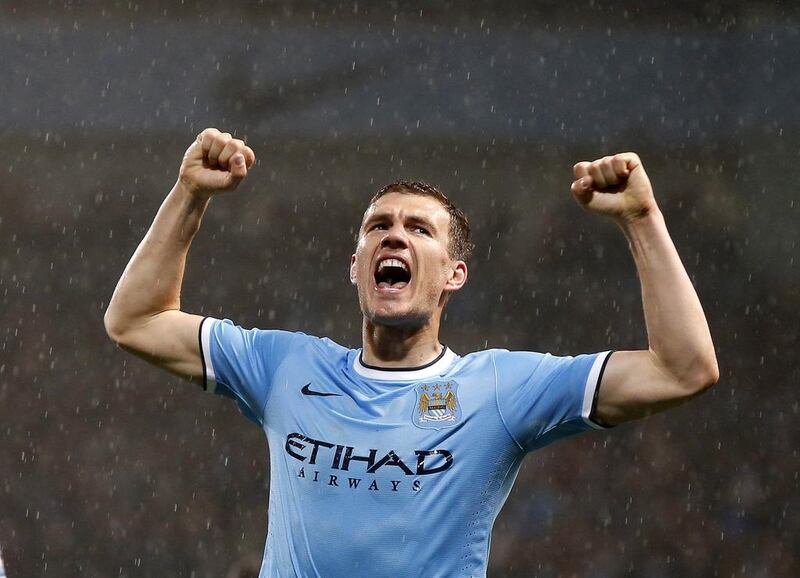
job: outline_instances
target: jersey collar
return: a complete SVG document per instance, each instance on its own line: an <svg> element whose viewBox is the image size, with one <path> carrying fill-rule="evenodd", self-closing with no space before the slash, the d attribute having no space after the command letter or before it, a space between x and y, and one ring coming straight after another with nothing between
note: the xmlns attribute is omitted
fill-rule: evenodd
<svg viewBox="0 0 800 578"><path fill-rule="evenodd" d="M353 368L356 373L365 378L390 381L411 381L427 379L444 373L458 356L454 352L445 346L438 357L426 365L412 368L381 368L365 364L362 360L362 352L360 349L353 362Z"/></svg>

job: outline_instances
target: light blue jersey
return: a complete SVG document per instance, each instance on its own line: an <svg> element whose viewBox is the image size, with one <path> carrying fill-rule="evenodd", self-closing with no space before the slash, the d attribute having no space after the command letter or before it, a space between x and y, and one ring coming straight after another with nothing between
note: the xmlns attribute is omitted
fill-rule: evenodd
<svg viewBox="0 0 800 578"><path fill-rule="evenodd" d="M236 399L242 412L265 430L270 450L270 486L268 536L260 577L396 577L485 577L492 525L510 490L525 454L560 438L600 426L589 419L608 353L562 357L536 353L487 350L460 357L447 348L433 363L409 370L387 370L364 365L359 350L348 349L328 340L285 331L245 330L229 322L206 318L201 326L200 339L208 390Z"/></svg>

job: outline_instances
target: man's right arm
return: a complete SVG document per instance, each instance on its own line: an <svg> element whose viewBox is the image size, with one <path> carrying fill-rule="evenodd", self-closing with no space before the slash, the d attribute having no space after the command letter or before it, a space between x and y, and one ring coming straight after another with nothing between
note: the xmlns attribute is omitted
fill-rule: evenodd
<svg viewBox="0 0 800 578"><path fill-rule="evenodd" d="M104 318L107 334L123 348L166 370L191 379L202 378L203 372L198 337L202 317L183 312L180 308L180 294L188 249L199 227L209 199L216 194L235 189L244 178L255 160L254 152L240 140L214 129L205 129L187 150L180 168L180 177L160 208L147 234L135 252L118 283Z"/></svg>

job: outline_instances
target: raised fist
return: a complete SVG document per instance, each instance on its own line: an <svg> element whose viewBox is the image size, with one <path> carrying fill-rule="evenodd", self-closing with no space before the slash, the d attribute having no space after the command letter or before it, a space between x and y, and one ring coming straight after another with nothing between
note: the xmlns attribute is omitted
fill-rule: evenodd
<svg viewBox="0 0 800 578"><path fill-rule="evenodd" d="M646 215L657 208L651 185L640 159L635 153L627 152L601 158L592 162L583 161L574 165L573 169L576 180L572 183L571 190L576 200L587 209L610 217L629 222Z"/></svg>
<svg viewBox="0 0 800 578"><path fill-rule="evenodd" d="M200 133L195 141L187 150L183 158L179 174L180 181L192 193L201 196L208 196L235 189L246 176L248 170L255 162L255 154L242 140L233 138L230 133L223 133L214 128L207 128Z"/></svg>

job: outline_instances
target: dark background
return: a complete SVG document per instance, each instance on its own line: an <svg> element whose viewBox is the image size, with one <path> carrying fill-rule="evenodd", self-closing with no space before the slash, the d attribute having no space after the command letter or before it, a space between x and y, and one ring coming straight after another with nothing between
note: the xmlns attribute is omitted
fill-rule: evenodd
<svg viewBox="0 0 800 578"><path fill-rule="evenodd" d="M687 406L633 424L564 441L530 456L494 529L490 577L721 576L796 576L800 567L798 416L798 180L800 105L798 10L787 2L471 2L369 2L349 3L296 2L160 3L4 2L0 21L2 174L0 197L0 544L9 576L221 576L261 554L266 529L267 457L263 434L225 400L208 396L118 350L105 336L101 318L115 283L172 184L184 149L204 126L218 126L246 139L259 155L258 165L235 195L214 200L192 251L183 296L185 309L259 326L301 330L358 346L360 317L346 270L357 224L369 195L395 178L425 179L438 185L470 214L478 246L468 286L449 305L443 340L460 353L492 346L569 353L646 346L636 275L622 235L613 225L580 210L568 193L573 162L629 149L641 154L677 246L707 310L723 376L715 389Z"/></svg>

